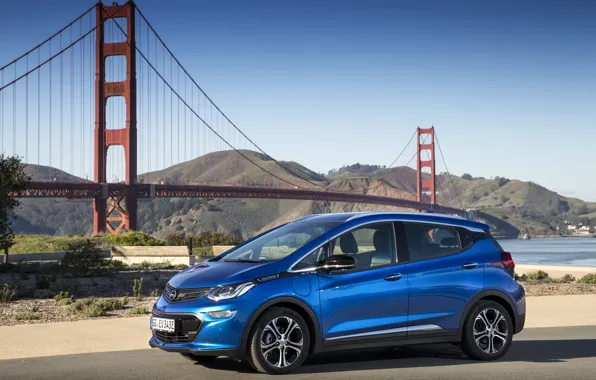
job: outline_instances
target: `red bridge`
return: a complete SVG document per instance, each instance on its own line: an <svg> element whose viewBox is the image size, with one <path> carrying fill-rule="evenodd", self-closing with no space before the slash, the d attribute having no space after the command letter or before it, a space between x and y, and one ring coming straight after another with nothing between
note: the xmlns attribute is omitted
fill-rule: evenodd
<svg viewBox="0 0 596 380"><path fill-rule="evenodd" d="M21 197L89 198L94 200L94 232L137 229L138 199L160 197L266 198L319 200L387 205L420 210L430 210L464 215L463 205L437 204L435 145L437 141L434 127L426 129L418 128L406 146L416 137L416 153L403 167L416 160L416 193L402 199L368 194L372 188L341 190L319 180L301 168L273 159L241 131L202 89L168 47L145 16L133 2L108 6L98 3L49 38L1 68L0 103L0 129L1 151L23 157L34 180ZM201 157L198 172L189 173L184 163ZM209 173L215 169L228 172L225 179ZM376 178L390 187L385 173ZM397 173L394 183L406 183ZM225 149L227 157L217 155Z"/></svg>

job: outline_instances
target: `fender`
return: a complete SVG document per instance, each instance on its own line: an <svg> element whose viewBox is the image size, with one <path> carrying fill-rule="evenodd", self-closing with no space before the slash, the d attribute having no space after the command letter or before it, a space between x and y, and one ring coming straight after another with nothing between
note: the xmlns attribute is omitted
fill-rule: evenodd
<svg viewBox="0 0 596 380"><path fill-rule="evenodd" d="M305 311L314 327L314 334L315 338L313 342L311 342L311 352L316 352L321 346L322 348L320 327L318 319L316 315L310 307L305 302L293 297L278 297L268 301L259 307L250 317L242 335L241 344L239 351L241 355L245 354L247 345L248 343L249 335L255 323L262 314L268 309L279 304L289 303L301 308L301 309Z"/></svg>
<svg viewBox="0 0 596 380"><path fill-rule="evenodd" d="M463 326L467 317L471 310L480 299L488 297L496 297L506 302L514 313L511 316L514 326L517 326L518 315L517 314L516 308L513 302L507 294L499 290L492 289L482 291L477 294L471 299L463 310L459 325L458 334L461 338L463 331Z"/></svg>

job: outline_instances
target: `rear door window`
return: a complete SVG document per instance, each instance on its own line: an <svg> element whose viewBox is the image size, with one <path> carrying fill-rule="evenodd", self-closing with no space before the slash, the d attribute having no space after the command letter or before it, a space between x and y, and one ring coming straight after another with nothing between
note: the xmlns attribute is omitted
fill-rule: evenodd
<svg viewBox="0 0 596 380"><path fill-rule="evenodd" d="M405 222L404 226L408 247L410 261L415 261L429 259L457 253L462 251L462 246L459 234L456 228L449 226L421 223L409 223Z"/></svg>

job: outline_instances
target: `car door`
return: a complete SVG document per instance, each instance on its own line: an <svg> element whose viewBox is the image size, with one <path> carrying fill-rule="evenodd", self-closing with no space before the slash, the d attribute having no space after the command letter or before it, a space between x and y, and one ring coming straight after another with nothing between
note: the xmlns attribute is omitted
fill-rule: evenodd
<svg viewBox="0 0 596 380"><path fill-rule="evenodd" d="M428 223L406 222L395 228L401 228L407 242L408 257L407 270L407 281L409 288L409 305L408 338L418 338L428 335L454 334L458 330L461 314L468 303L484 286L483 258L479 250L472 245L462 247L462 240L459 227Z"/></svg>
<svg viewBox="0 0 596 380"><path fill-rule="evenodd" d="M395 234L393 223L383 222L360 226L344 233L329 242L328 251L332 254L345 254L355 258L356 266L353 270L317 274L319 278L319 292L321 309L322 331L325 346L362 343L387 339L405 338L408 310L408 295L407 282L397 261Z"/></svg>

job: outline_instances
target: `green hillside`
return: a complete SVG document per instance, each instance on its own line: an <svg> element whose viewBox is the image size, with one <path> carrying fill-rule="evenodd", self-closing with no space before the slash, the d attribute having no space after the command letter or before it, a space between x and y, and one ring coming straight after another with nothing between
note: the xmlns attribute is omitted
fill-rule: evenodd
<svg viewBox="0 0 596 380"><path fill-rule="evenodd" d="M332 171L325 177L295 162L282 162L283 168L267 156L251 151L225 151L205 155L160 171L141 174L145 183L208 183L230 185L260 184L288 188L288 182L301 186L409 199L415 199L416 173L411 167L384 168L380 166L355 164ZM242 199L160 199L139 202L139 226L141 230L162 237L172 232L198 233L204 231L228 232L243 238L247 238L264 229L308 214L326 212L399 210L394 207L336 202L288 200ZM589 222L596 217L596 203L589 203L573 198L567 198L534 183L502 178L489 179L442 175L437 176L438 204L477 209L500 218L515 227L506 229L505 234L514 235L518 229L527 228L534 235L555 235L557 225L564 220ZM39 199L23 199L23 204L18 211L14 225L16 232L64 235L90 233L92 229L91 200ZM81 181L81 179L52 168L29 165L28 170L34 180L52 180L56 177L63 181ZM264 173L257 165L277 175L281 180ZM254 164L244 159L242 155L248 157Z"/></svg>

